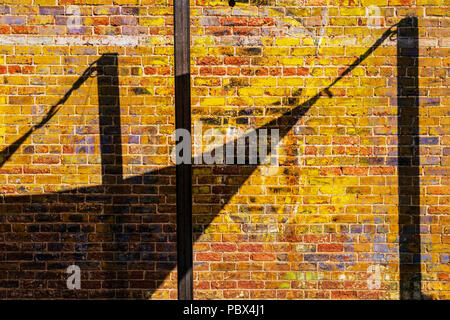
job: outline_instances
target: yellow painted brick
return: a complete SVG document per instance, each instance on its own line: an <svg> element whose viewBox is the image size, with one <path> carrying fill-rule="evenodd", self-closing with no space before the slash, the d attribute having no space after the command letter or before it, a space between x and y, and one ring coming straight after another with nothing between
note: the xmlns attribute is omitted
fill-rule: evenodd
<svg viewBox="0 0 450 320"><path fill-rule="evenodd" d="M214 41L213 37L209 36L203 36L201 37L193 37L193 46L207 46L214 45L215 41Z"/></svg>
<svg viewBox="0 0 450 320"><path fill-rule="evenodd" d="M448 8L426 8L427 17L428 16L447 16L448 14Z"/></svg>
<svg viewBox="0 0 450 320"><path fill-rule="evenodd" d="M63 175L62 178L61 182L64 184L86 184L90 181L88 180L89 176L87 175Z"/></svg>
<svg viewBox="0 0 450 320"><path fill-rule="evenodd" d="M5 84L20 85L28 85L29 83L29 77L23 76L5 76L4 75L3 80Z"/></svg>
<svg viewBox="0 0 450 320"><path fill-rule="evenodd" d="M358 202L356 200L357 196L355 195L336 195L331 197L331 203L342 204L354 204ZM355 216L355 220L356 222L356 218Z"/></svg>
<svg viewBox="0 0 450 320"><path fill-rule="evenodd" d="M361 86L368 87L377 87L386 86L387 79L383 78L360 78L360 82Z"/></svg>
<svg viewBox="0 0 450 320"><path fill-rule="evenodd" d="M340 10L340 14L343 16L364 16L366 13L366 11L364 7L341 7Z"/></svg>
<svg viewBox="0 0 450 320"><path fill-rule="evenodd" d="M161 17L141 17L139 20L139 25L150 26L163 26L165 23L165 19Z"/></svg>
<svg viewBox="0 0 450 320"><path fill-rule="evenodd" d="M7 56L6 59L6 63L9 64L27 64L31 65L34 57L22 55L16 55L14 56Z"/></svg>
<svg viewBox="0 0 450 320"><path fill-rule="evenodd" d="M333 214L341 213L345 213L346 207L345 205L341 205L332 204L334 205L324 206L319 206L319 214L328 214L335 213ZM325 187L328 188L329 186Z"/></svg>
<svg viewBox="0 0 450 320"><path fill-rule="evenodd" d="M3 45L1 46L0 47L0 54L6 54L10 55L14 53L15 47L16 46L10 45Z"/></svg>
<svg viewBox="0 0 450 320"><path fill-rule="evenodd" d="M15 47L15 54L18 55L40 55L42 52L42 47L38 46L26 46L18 45L16 46Z"/></svg>
<svg viewBox="0 0 450 320"><path fill-rule="evenodd" d="M265 192L263 188L259 186L249 186L243 185L239 190L239 194L258 195L264 194Z"/></svg>
<svg viewBox="0 0 450 320"><path fill-rule="evenodd" d="M213 97L211 98L201 98L200 101L200 105L203 106L218 106L225 105L225 98L223 97Z"/></svg>
<svg viewBox="0 0 450 320"><path fill-rule="evenodd" d="M274 96L279 96L284 97L290 95L291 91L291 89L289 88L264 88L264 93L265 95Z"/></svg>
<svg viewBox="0 0 450 320"><path fill-rule="evenodd" d="M323 87L327 86L331 83L330 79L326 78L315 78L309 79L308 77L305 82L305 86L310 87Z"/></svg>
<svg viewBox="0 0 450 320"><path fill-rule="evenodd" d="M247 87L245 88L238 88L238 95L243 96L262 96L264 93L264 89L262 88L257 88Z"/></svg>
<svg viewBox="0 0 450 320"><path fill-rule="evenodd" d="M357 221L357 216L355 215L333 215L331 221L335 223L356 223Z"/></svg>
<svg viewBox="0 0 450 320"><path fill-rule="evenodd" d="M311 37L305 37L303 38L302 39L302 45L305 46L316 46L316 44L315 39L314 39ZM315 51L315 48L314 49Z"/></svg>
<svg viewBox="0 0 450 320"><path fill-rule="evenodd" d="M220 86L221 84L221 79L216 77L195 77L194 80L194 85L199 86Z"/></svg>
<svg viewBox="0 0 450 320"><path fill-rule="evenodd" d="M278 97L262 97L260 98L255 98L255 102L254 100L256 106L263 106L276 105L280 105L281 103L281 99Z"/></svg>
<svg viewBox="0 0 450 320"><path fill-rule="evenodd" d="M271 78L263 77L259 77L255 78L251 78L250 81L252 86L265 86L269 87L272 86L276 86L276 78L270 77Z"/></svg>
<svg viewBox="0 0 450 320"><path fill-rule="evenodd" d="M300 45L300 39L298 38L279 38L275 39L275 44L278 46L296 46Z"/></svg>
<svg viewBox="0 0 450 320"><path fill-rule="evenodd" d="M417 6L425 5L438 6L448 6L448 0L417 0ZM399 4L398 3L401 0L395 0L397 1L392 1L394 2L390 5L395 5L396 2L398 5L402 5L401 3Z"/></svg>
<svg viewBox="0 0 450 320"><path fill-rule="evenodd" d="M155 47L153 48L155 56L156 55L173 55L174 51L174 47L170 47L164 46L166 47Z"/></svg>
<svg viewBox="0 0 450 320"><path fill-rule="evenodd" d="M228 105L241 105L246 106L253 105L253 98L247 97L231 97L226 99Z"/></svg>
<svg viewBox="0 0 450 320"><path fill-rule="evenodd" d="M355 97L353 96L360 97L364 97L373 96L373 92L374 92L373 88L348 88L347 91L347 95L350 97Z"/></svg>
<svg viewBox="0 0 450 320"><path fill-rule="evenodd" d="M208 50L208 54L212 56L221 56L219 55L233 56L235 51L234 47L222 46L216 46L207 48Z"/></svg>
<svg viewBox="0 0 450 320"><path fill-rule="evenodd" d="M271 66L276 66L278 61L276 57L271 57L264 56L262 57L253 57L251 60L251 64L254 65L262 66L266 67Z"/></svg>
<svg viewBox="0 0 450 320"><path fill-rule="evenodd" d="M285 56L289 55L290 48L278 47L265 47L263 50L263 55L266 56Z"/></svg>
<svg viewBox="0 0 450 320"><path fill-rule="evenodd" d="M361 4L364 6L387 6L388 4L388 0L361 0Z"/></svg>
<svg viewBox="0 0 450 320"><path fill-rule="evenodd" d="M41 184L60 184L61 182L61 176L57 175L37 175L36 178L36 183Z"/></svg>
<svg viewBox="0 0 450 320"><path fill-rule="evenodd" d="M223 79L223 83L224 87L239 87L244 86L244 87L249 85L249 78L245 77L237 78L239 77L234 77L232 78L225 78Z"/></svg>
<svg viewBox="0 0 450 320"><path fill-rule="evenodd" d="M117 5L139 5L141 2L141 0L114 0L114 4ZM109 2L110 4L110 1Z"/></svg>
<svg viewBox="0 0 450 320"><path fill-rule="evenodd" d="M329 196L304 196L304 198L303 200L305 204L326 204L330 202Z"/></svg>
<svg viewBox="0 0 450 320"><path fill-rule="evenodd" d="M329 223L330 221L330 216L324 215L308 215L304 217L304 223L308 224L321 223Z"/></svg>
<svg viewBox="0 0 450 320"><path fill-rule="evenodd" d="M292 57L290 58L280 58L279 60L279 64L281 65L298 66L303 66L303 62L304 62L303 58Z"/></svg>
<svg viewBox="0 0 450 320"><path fill-rule="evenodd" d="M302 47L298 48L291 48L291 55L296 56L311 56L316 54L316 48L314 47Z"/></svg>
<svg viewBox="0 0 450 320"><path fill-rule="evenodd" d="M279 18L278 21L280 21L290 26L302 26L302 24L301 20L294 19L292 18Z"/></svg>
<svg viewBox="0 0 450 320"><path fill-rule="evenodd" d="M278 86L286 86L291 87L289 86L297 87L301 87L304 85L303 78L299 77L291 78L285 77L277 78Z"/></svg>
<svg viewBox="0 0 450 320"><path fill-rule="evenodd" d="M356 26L358 22L358 18L342 17L343 18L340 17L336 18L331 18L330 20L330 24L334 26Z"/></svg>
<svg viewBox="0 0 450 320"><path fill-rule="evenodd" d="M37 64L52 65L56 65L60 64L60 56L35 56L34 59L34 63Z"/></svg>
<svg viewBox="0 0 450 320"><path fill-rule="evenodd" d="M199 56L206 56L208 53L208 48L202 47L192 47L191 50L191 55L192 57Z"/></svg>
<svg viewBox="0 0 450 320"><path fill-rule="evenodd" d="M343 47L322 47L320 48L319 49L319 54L321 55L330 56L334 56L332 57L338 56L345 55L345 48Z"/></svg>

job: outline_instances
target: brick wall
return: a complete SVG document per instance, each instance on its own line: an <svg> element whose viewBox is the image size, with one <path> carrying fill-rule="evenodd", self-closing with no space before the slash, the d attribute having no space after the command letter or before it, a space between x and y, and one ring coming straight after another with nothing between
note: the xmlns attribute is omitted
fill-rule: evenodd
<svg viewBox="0 0 450 320"><path fill-rule="evenodd" d="M224 132L229 128L278 128L282 134L278 152L279 166L255 165L194 165L194 293L196 299L347 299L383 299L418 298L449 299L450 161L448 77L449 57L449 2L444 0L256 0L235 2L198 0L191 1L192 121L201 121L204 134L211 128ZM0 0L0 298L176 298L175 169L170 156L174 145L173 11L171 2L164 0ZM387 29L411 15L418 18L419 60L414 58L414 39L398 41L396 33L382 38ZM398 82L408 90L416 86L420 109L404 103L404 113L399 117ZM75 264L81 268L81 290L68 290L66 267ZM420 159L420 165L399 166L398 149L402 158ZM422 287L401 289L401 281ZM408 279L421 269L419 281ZM380 46L364 55L382 37ZM357 60L350 73L344 71Z"/></svg>

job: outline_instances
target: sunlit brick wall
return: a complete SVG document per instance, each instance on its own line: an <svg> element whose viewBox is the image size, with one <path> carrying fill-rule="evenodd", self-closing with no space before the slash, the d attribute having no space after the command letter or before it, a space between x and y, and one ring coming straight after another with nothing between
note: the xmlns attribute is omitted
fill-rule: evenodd
<svg viewBox="0 0 450 320"><path fill-rule="evenodd" d="M399 299L399 204L397 154L397 37L392 36L324 94L301 110L288 114L326 88L381 37L388 28L408 16L419 17L420 155L420 194L421 222L421 260L423 297L449 300L450 162L448 76L449 60L449 2L444 0L391 1L385 0L340 1L326 0L237 1L234 7L226 1L191 1L191 36L192 108L193 122L202 123L202 134L213 128L225 133L228 128L256 129L279 117L276 126L282 131L293 118L297 122L281 140L278 153L279 167L240 165L194 165L194 291L195 299ZM154 0L0 0L0 265L0 298L103 298L176 299L175 170L170 156L174 145L173 2ZM105 175L101 146L98 75L93 71L44 124L34 129L91 65L104 54L118 54L118 94L112 89L103 93L120 107L120 122L107 107L103 116L121 129L111 143L113 154L122 154L122 174ZM68 290L66 267L77 264L81 270L81 290Z"/></svg>

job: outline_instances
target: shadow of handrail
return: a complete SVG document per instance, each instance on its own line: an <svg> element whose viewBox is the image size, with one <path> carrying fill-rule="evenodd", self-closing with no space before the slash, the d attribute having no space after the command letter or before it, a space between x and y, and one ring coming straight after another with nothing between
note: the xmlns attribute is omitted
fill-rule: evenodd
<svg viewBox="0 0 450 320"><path fill-rule="evenodd" d="M43 119L39 123L34 125L22 136L6 148L0 152L0 168L2 167L26 140L27 138L37 130L41 128L51 120L56 113L60 110L60 106L66 102L73 92L80 88L80 87L97 69L93 66L98 62L95 61L89 65L89 66L64 95L58 102L51 107Z"/></svg>

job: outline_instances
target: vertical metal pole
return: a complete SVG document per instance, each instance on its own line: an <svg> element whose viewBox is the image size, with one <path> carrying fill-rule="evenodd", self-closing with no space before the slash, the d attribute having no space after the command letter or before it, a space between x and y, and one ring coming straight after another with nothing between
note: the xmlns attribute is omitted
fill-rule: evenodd
<svg viewBox="0 0 450 320"><path fill-rule="evenodd" d="M192 170L191 163L176 164L176 192L177 236L177 262L178 284L178 300L193 300L193 262L192 219ZM190 77L190 29L189 6L189 0L174 0L174 25L175 35L174 39L175 55L175 125L176 129L185 129L191 132L191 100ZM191 159L190 152L189 159Z"/></svg>

